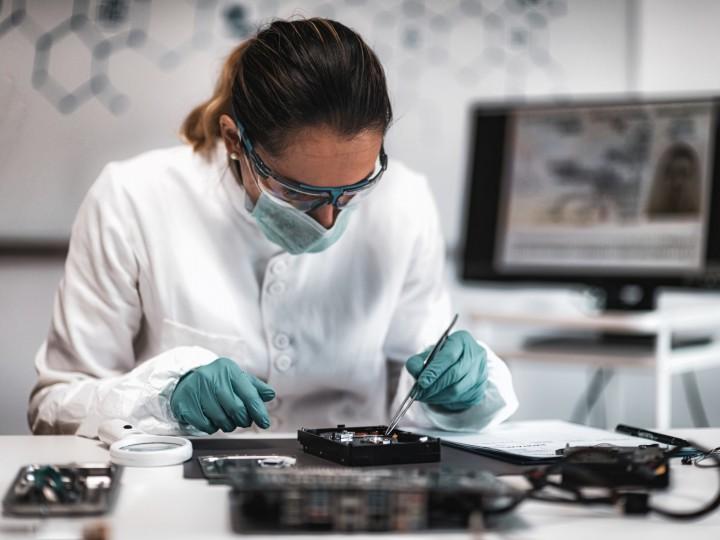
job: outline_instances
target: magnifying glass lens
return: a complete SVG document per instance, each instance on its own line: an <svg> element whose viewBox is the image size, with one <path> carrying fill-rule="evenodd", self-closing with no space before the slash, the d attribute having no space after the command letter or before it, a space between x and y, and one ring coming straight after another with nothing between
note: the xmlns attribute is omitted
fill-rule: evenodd
<svg viewBox="0 0 720 540"><path fill-rule="evenodd" d="M140 443L130 444L122 447L122 450L126 451L135 452L152 452L163 451L177 448L181 445L172 443L164 442L147 442L145 443Z"/></svg>
<svg viewBox="0 0 720 540"><path fill-rule="evenodd" d="M119 465L145 467L173 465L180 464L192 457L193 448L189 440L180 437L143 434L134 434L116 441L109 446L111 462Z"/></svg>

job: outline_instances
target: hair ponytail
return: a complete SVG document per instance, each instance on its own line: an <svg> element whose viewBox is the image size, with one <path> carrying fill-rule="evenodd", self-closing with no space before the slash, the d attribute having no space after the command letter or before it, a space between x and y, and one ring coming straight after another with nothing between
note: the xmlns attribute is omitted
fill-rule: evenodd
<svg viewBox="0 0 720 540"><path fill-rule="evenodd" d="M231 114L232 91L238 72L241 68L243 55L252 41L245 41L235 48L224 62L220 75L217 81L211 98L197 106L191 111L182 124L180 131L181 138L187 143L191 145L194 151L209 158L221 136L219 120L222 114Z"/></svg>

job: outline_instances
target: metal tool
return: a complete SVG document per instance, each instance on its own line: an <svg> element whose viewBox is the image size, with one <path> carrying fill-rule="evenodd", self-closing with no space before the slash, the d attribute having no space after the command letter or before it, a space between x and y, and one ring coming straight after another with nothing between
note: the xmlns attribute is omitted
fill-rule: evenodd
<svg viewBox="0 0 720 540"><path fill-rule="evenodd" d="M405 399L404 399L385 432L387 438L397 426L402 417L406 414L410 407L415 401L418 388L418 384L416 380ZM424 360L422 369L418 375L417 380L427 366L434 358L437 353L442 347L447 339L458 318L457 312L448 327Z"/></svg>

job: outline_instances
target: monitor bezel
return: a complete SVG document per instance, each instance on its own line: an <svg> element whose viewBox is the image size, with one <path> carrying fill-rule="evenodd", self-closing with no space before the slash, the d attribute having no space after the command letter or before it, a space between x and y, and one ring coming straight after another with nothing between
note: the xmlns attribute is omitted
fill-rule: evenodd
<svg viewBox="0 0 720 540"><path fill-rule="evenodd" d="M523 102L478 102L471 109L467 178L465 192L462 249L460 255L460 279L465 282L485 282L535 285L578 285L614 290L633 284L649 291L661 287L720 288L720 96L704 96L657 98L616 96L583 100L539 100ZM631 270L623 274L583 273L562 272L543 273L514 270L510 273L499 272L495 266L497 231L501 211L504 165L507 159L506 134L508 114L516 110L573 109L596 107L662 105L699 102L713 102L715 116L712 170L710 176L712 182L705 250L705 267L702 271L652 276L635 273ZM481 174L485 178L481 181L476 181Z"/></svg>

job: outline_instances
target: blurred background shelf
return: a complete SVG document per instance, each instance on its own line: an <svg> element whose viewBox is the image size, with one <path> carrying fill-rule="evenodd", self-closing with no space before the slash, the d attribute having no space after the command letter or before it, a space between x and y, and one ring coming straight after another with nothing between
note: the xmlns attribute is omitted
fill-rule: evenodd
<svg viewBox="0 0 720 540"><path fill-rule="evenodd" d="M652 312L591 314L580 311L508 311L472 310L469 316L479 337L492 344L496 353L510 364L517 362L537 362L588 365L594 370L584 394L573 412L573 421L585 421L592 408L598 404L607 385L619 369L638 368L652 370L655 381L654 420L655 427L665 429L671 426L672 398L672 375L682 375L689 407L695 424L708 424L707 417L698 388L695 372L720 367L720 303L714 305L702 304L660 309ZM498 329L515 329L514 339L498 338L495 334Z"/></svg>

